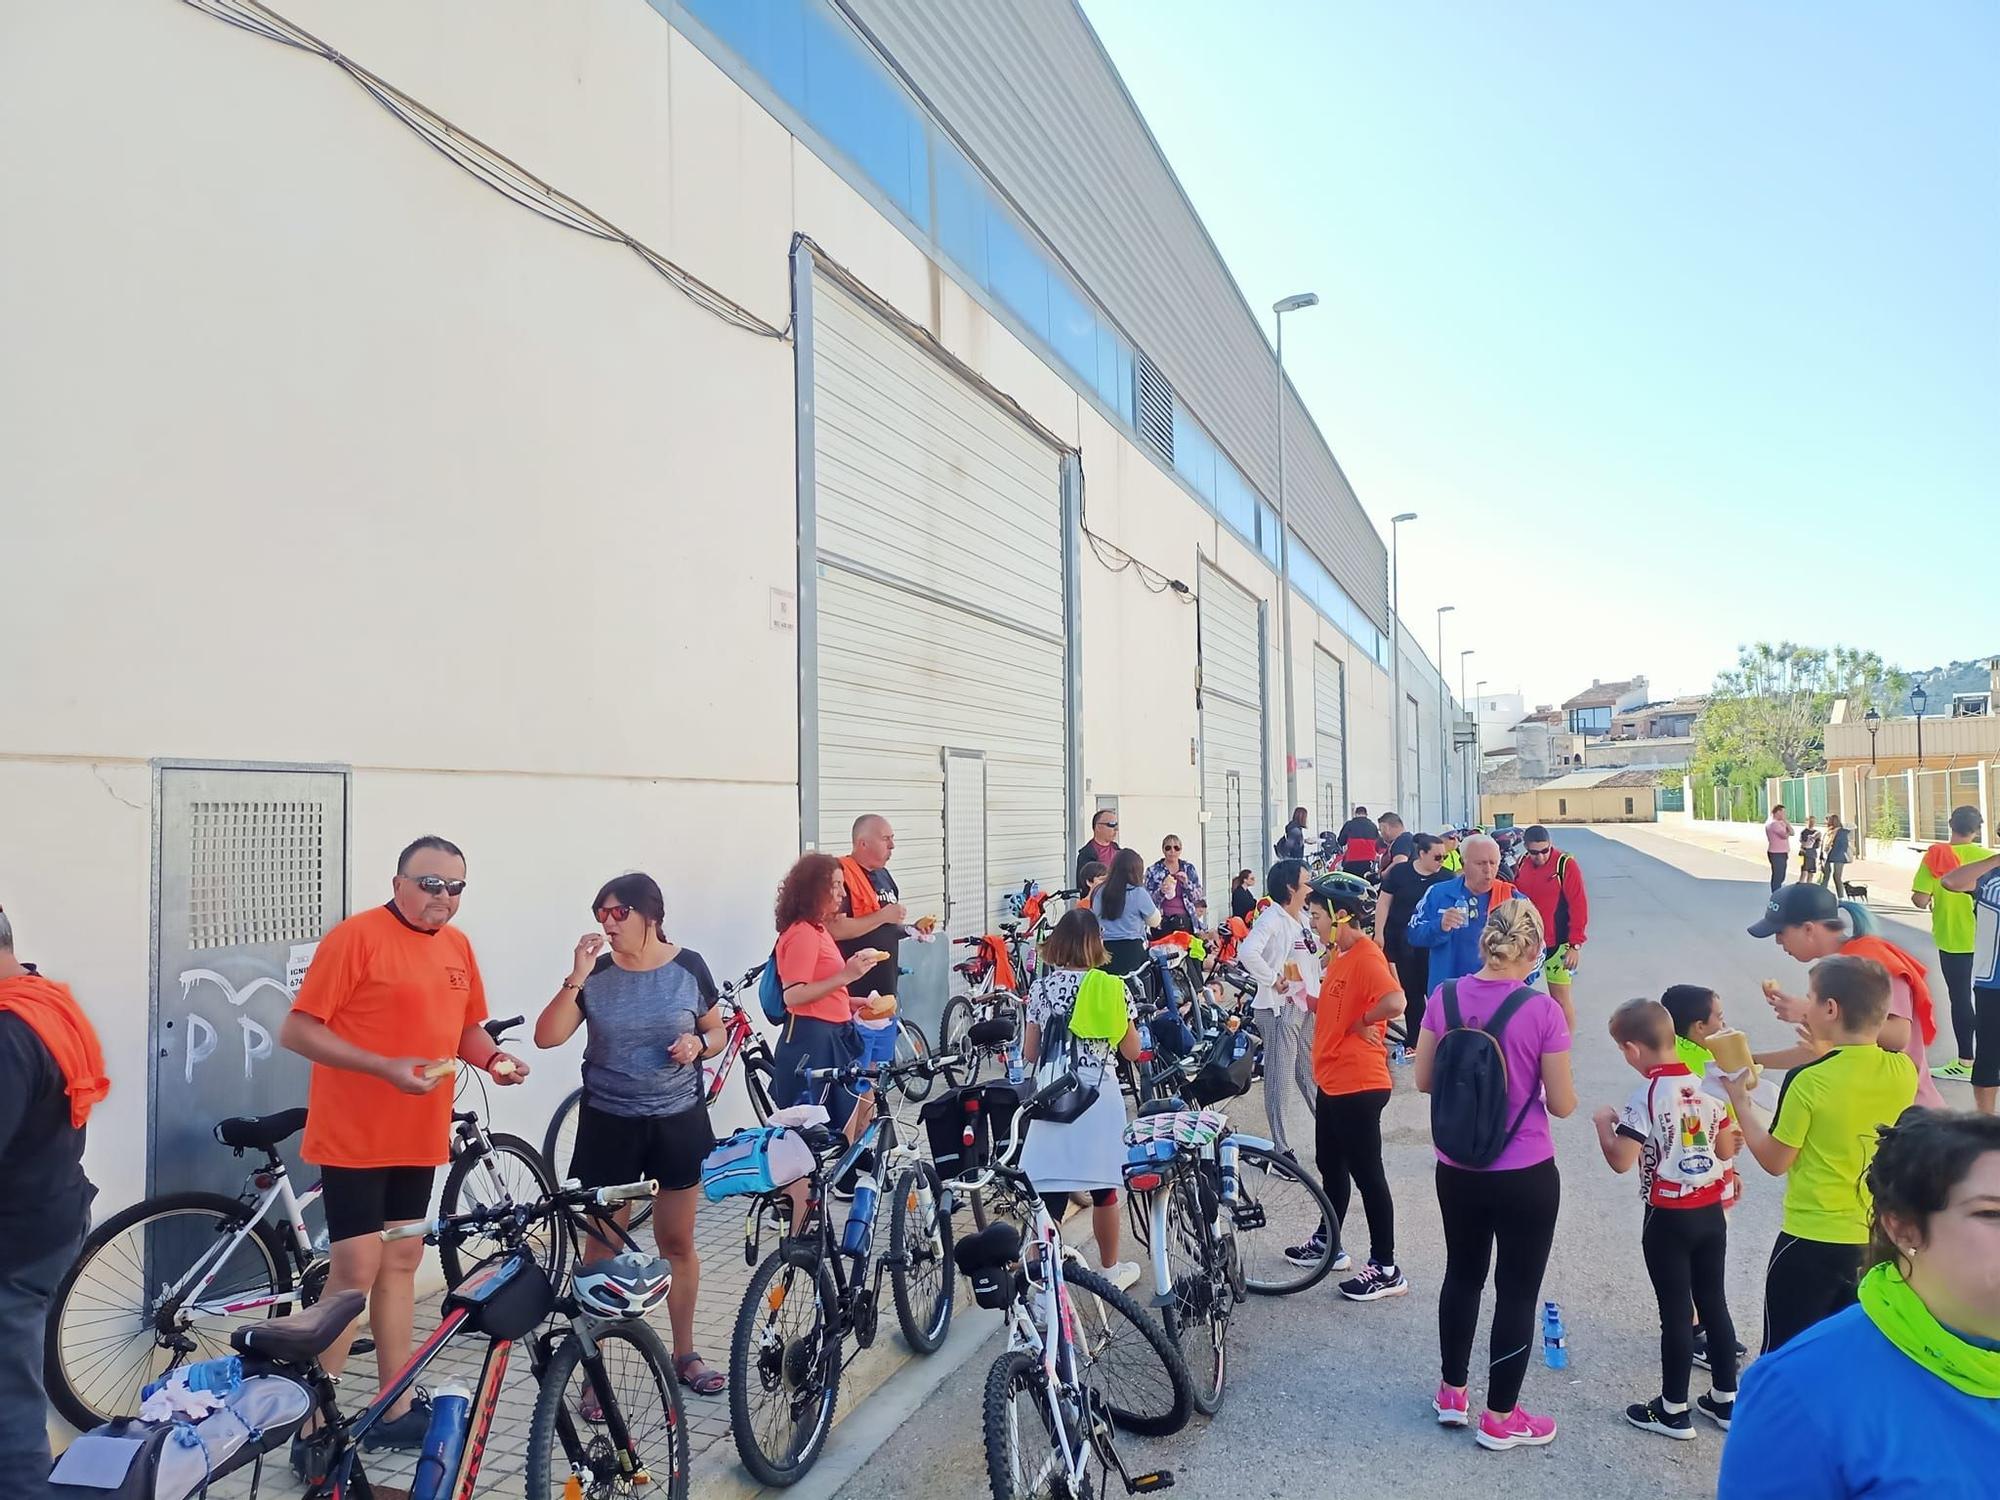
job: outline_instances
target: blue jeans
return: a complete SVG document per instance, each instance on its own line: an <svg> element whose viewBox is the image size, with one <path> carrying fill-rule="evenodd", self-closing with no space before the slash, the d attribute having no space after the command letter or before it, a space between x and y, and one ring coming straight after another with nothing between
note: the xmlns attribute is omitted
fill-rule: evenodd
<svg viewBox="0 0 2000 1500"><path fill-rule="evenodd" d="M43 1381L43 1359L46 1317L53 1292L73 1261L88 1224L63 1239L59 1248L21 1266L0 1271L0 1494L11 1500L41 1500L48 1492L47 1479L52 1462L47 1433L48 1410Z"/></svg>

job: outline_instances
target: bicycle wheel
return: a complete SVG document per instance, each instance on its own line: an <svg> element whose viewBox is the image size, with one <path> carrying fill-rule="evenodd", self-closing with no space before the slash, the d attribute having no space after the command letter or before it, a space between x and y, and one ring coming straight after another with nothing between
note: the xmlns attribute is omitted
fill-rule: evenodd
<svg viewBox="0 0 2000 1500"><path fill-rule="evenodd" d="M974 1011L970 997L960 995L949 1000L944 1008L939 1024L938 1044L940 1051L965 1053L969 1046L969 1033L974 1022ZM953 1084L970 1081L970 1077L960 1077L960 1070L954 1069L946 1075Z"/></svg>
<svg viewBox="0 0 2000 1500"><path fill-rule="evenodd" d="M1029 1352L1017 1350L1003 1354L988 1371L983 1402L983 1430L989 1482L994 1500L1059 1500L1072 1494L1058 1449L1051 1392L1038 1360Z"/></svg>
<svg viewBox="0 0 2000 1500"><path fill-rule="evenodd" d="M184 1192L149 1198L114 1215L91 1232L51 1298L45 1326L44 1374L48 1397L65 1419L82 1431L138 1411L144 1386L181 1363L230 1355L230 1334L243 1324L290 1311L293 1282L290 1261L270 1226L251 1220L247 1205L216 1193ZM212 1277L194 1307L187 1306L198 1262ZM221 1310L268 1298L242 1312Z"/></svg>
<svg viewBox="0 0 2000 1500"><path fill-rule="evenodd" d="M1097 1391L1115 1424L1139 1435L1165 1436L1185 1427L1193 1404L1190 1375L1183 1359L1158 1322L1148 1316L1130 1296L1093 1271L1068 1262L1062 1272L1071 1297L1080 1383Z"/></svg>
<svg viewBox="0 0 2000 1500"><path fill-rule="evenodd" d="M728 1375L732 1432L740 1458L753 1477L764 1485L789 1486L805 1476L820 1457L837 1406L842 1360L837 1291L833 1275L813 1244L794 1240L785 1242L759 1266L744 1294L733 1333Z"/></svg>
<svg viewBox="0 0 2000 1500"><path fill-rule="evenodd" d="M899 1323L905 1340L919 1353L932 1354L943 1344L953 1315L955 1268L952 1258L953 1233L942 1184L933 1165L926 1160L903 1170L895 1184L890 1227L890 1276Z"/></svg>
<svg viewBox="0 0 2000 1500"><path fill-rule="evenodd" d="M603 1386L594 1389L581 1343L573 1332L562 1340L540 1380L527 1448L526 1500L604 1500L638 1496L661 1500L684 1500L688 1492L689 1440L677 1381L667 1349L649 1323L636 1319L599 1325L592 1336L602 1361ZM627 1472L606 1419L614 1410L626 1430L631 1469ZM584 1418L586 1395L597 1410L595 1421ZM574 1476L577 1490L566 1488Z"/></svg>
<svg viewBox="0 0 2000 1500"><path fill-rule="evenodd" d="M1339 1235L1338 1221L1321 1185L1293 1160L1261 1147L1238 1146L1238 1203L1235 1238L1243 1278L1249 1291L1262 1295L1291 1295L1316 1285L1331 1271Z"/></svg>
<svg viewBox="0 0 2000 1500"><path fill-rule="evenodd" d="M441 1217L508 1202L533 1203L556 1189L542 1156L528 1141L509 1133L490 1132L491 1153L461 1155L448 1169L437 1209ZM439 1259L448 1286L455 1286L480 1262L504 1248L496 1236L473 1234L462 1240L440 1236ZM570 1251L569 1238L558 1219L550 1218L533 1227L525 1238L554 1285L562 1286Z"/></svg>
<svg viewBox="0 0 2000 1500"><path fill-rule="evenodd" d="M758 1042L745 1048L740 1058L745 1086L756 1121L760 1126L766 1124L774 1111L771 1090L775 1075L772 1054Z"/></svg>
<svg viewBox="0 0 2000 1500"><path fill-rule="evenodd" d="M1205 1415L1214 1415L1221 1403L1227 1368L1226 1334L1230 1311L1215 1270L1216 1252L1194 1167L1182 1164L1164 1189L1164 1245L1173 1298L1160 1308L1165 1332L1174 1340L1189 1370L1194 1407Z"/></svg>
<svg viewBox="0 0 2000 1500"><path fill-rule="evenodd" d="M541 1150L542 1159L553 1177L559 1181L568 1180L584 1091L579 1087L570 1092L558 1106L545 1132Z"/></svg>
<svg viewBox="0 0 2000 1500"><path fill-rule="evenodd" d="M899 1018L897 1022L898 1033L894 1061L902 1066L930 1056L930 1046L928 1040L918 1024ZM929 1097L935 1084L934 1077L912 1076L900 1082L899 1087L905 1098L914 1103L921 1103Z"/></svg>

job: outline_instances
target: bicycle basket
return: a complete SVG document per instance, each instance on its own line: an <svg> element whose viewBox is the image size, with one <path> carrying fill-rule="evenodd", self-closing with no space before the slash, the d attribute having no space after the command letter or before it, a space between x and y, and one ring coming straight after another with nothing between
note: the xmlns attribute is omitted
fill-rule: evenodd
<svg viewBox="0 0 2000 1500"><path fill-rule="evenodd" d="M767 1193L807 1176L816 1161L811 1145L799 1130L770 1126L741 1129L717 1144L701 1165L701 1187L708 1202L718 1202L727 1197Z"/></svg>

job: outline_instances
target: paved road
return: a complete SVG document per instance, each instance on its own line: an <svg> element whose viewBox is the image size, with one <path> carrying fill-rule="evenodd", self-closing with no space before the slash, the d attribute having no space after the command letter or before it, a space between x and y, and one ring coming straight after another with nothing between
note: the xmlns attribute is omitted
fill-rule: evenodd
<svg viewBox="0 0 2000 1500"><path fill-rule="evenodd" d="M1680 1497L1712 1495L1722 1434L1703 1422L1697 1441L1681 1444L1629 1428L1622 1407L1657 1392L1657 1315L1638 1249L1640 1209L1634 1177L1617 1178L1603 1165L1587 1115L1599 1104L1622 1100L1635 1079L1604 1033L1604 1018L1617 1002L1680 982L1705 982L1722 993L1730 1020L1766 1046L1788 1039L1757 993L1765 976L1800 982L1799 966L1743 931L1764 905L1768 881L1754 865L1637 829L1562 830L1559 842L1582 862L1592 897L1591 939L1579 981L1578 1114L1555 1125L1565 1202L1544 1294L1561 1300L1570 1332L1571 1368L1557 1373L1535 1361L1523 1397L1531 1409L1555 1414L1562 1430L1552 1447L1495 1454L1477 1448L1468 1432L1439 1430L1428 1407L1437 1378L1435 1296L1443 1255L1423 1100L1402 1075L1386 1121L1390 1171L1397 1190L1399 1254L1415 1289L1409 1297L1364 1306L1342 1302L1328 1283L1297 1298L1253 1301L1234 1324L1230 1383L1222 1413L1164 1441L1128 1440L1122 1450L1136 1467L1173 1467L1180 1493L1202 1497L1451 1495L1456 1500L1485 1496ZM985 1493L978 1396L998 1345L990 1345L944 1382L837 1493L845 1500ZM1746 1200L1733 1217L1730 1292L1745 1342L1757 1343L1763 1262L1778 1227L1781 1185L1749 1164ZM1891 935L1934 965L1928 933L1914 914L1888 912ZM1475 1354L1475 1401L1483 1378L1484 1329ZM1254 1095L1238 1110L1262 1121ZM1302 1117L1293 1138L1312 1138ZM1367 1242L1357 1223L1348 1243ZM966 1307L967 1320L994 1316Z"/></svg>

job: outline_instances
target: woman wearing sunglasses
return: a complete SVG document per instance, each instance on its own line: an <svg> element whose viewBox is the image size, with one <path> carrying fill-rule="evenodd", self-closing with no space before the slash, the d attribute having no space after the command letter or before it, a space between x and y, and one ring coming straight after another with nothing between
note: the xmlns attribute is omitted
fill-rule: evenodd
<svg viewBox="0 0 2000 1500"><path fill-rule="evenodd" d="M1193 933L1198 930L1207 907L1199 872L1182 858L1183 845L1179 836L1169 835L1162 842L1162 858L1146 870L1145 885L1163 914L1159 931Z"/></svg>
<svg viewBox="0 0 2000 1500"><path fill-rule="evenodd" d="M591 905L602 931L585 934L575 945L573 969L537 1020L534 1040L543 1048L557 1047L586 1027L582 1072L584 1089L569 1175L588 1188L654 1178L659 1184L652 1220L660 1254L672 1264L673 1279L668 1301L677 1373L681 1384L702 1395L718 1395L726 1385L724 1374L706 1365L692 1345L700 1267L693 1240L701 1164L715 1143L707 1111L702 1060L719 1054L724 1044L723 1020L711 971L699 954L664 937L664 897L652 877L635 872L607 881ZM621 1247L590 1236L582 1249L585 1264L608 1259Z"/></svg>

